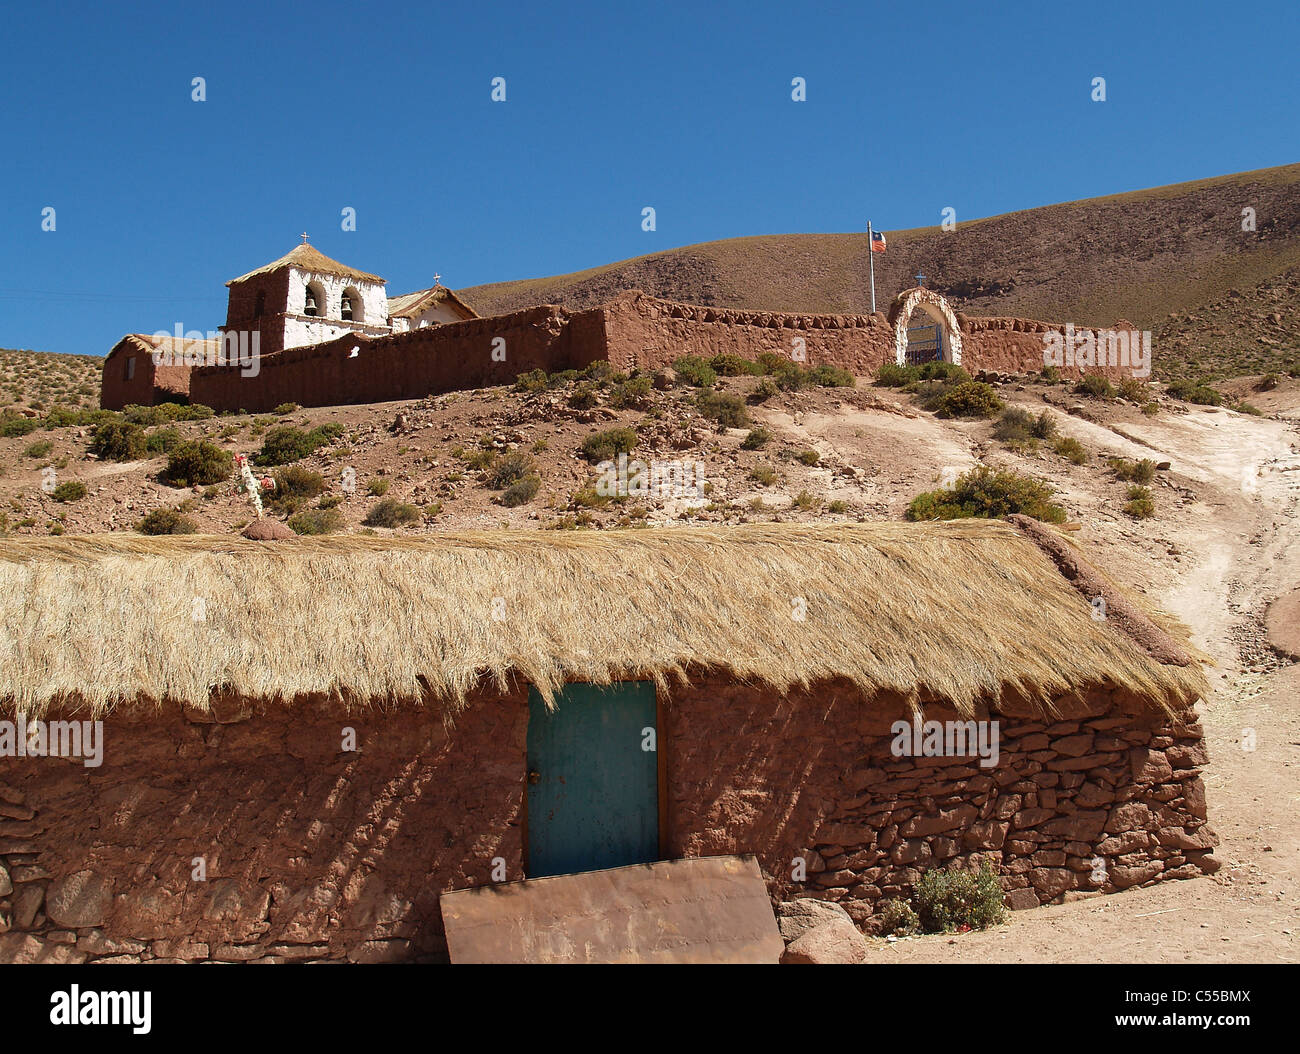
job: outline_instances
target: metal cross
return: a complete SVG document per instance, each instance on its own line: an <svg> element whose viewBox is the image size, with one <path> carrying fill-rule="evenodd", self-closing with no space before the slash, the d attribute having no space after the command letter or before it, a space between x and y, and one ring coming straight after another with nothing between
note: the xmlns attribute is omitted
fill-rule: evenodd
<svg viewBox="0 0 1300 1054"><path fill-rule="evenodd" d="M309 237L307 233L304 232L300 235L305 245L307 242Z"/></svg>
<svg viewBox="0 0 1300 1054"><path fill-rule="evenodd" d="M924 274L919 271L915 277L919 286L923 286L925 278Z"/></svg>
<svg viewBox="0 0 1300 1054"><path fill-rule="evenodd" d="M439 282L441 277L441 275L437 273L436 272L434 276L435 280L435 284L436 286Z"/></svg>

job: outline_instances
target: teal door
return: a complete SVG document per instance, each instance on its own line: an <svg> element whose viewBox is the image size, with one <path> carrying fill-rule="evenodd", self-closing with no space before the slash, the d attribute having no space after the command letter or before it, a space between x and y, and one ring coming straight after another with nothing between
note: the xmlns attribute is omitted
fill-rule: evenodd
<svg viewBox="0 0 1300 1054"><path fill-rule="evenodd" d="M555 711L548 711L536 689L530 690L530 711L527 738L527 875L533 877L598 870L659 859L657 750L650 736L656 732L656 697L652 682L622 682L606 688L585 684L569 684L557 697Z"/></svg>

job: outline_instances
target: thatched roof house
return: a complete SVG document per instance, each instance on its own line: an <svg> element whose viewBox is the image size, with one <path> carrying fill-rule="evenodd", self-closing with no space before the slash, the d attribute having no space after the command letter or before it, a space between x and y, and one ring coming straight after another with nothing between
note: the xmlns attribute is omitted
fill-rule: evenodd
<svg viewBox="0 0 1300 1054"><path fill-rule="evenodd" d="M1011 903L1026 907L1087 885L1096 855L1111 862L1101 888L1115 889L1208 867L1199 725L1191 706L1207 689L1199 658L1176 623L1126 597L1058 535L1029 523L791 525L589 533L487 532L404 539L354 536L266 543L214 537L96 537L12 540L0 554L0 705L9 719L106 718L104 766L93 770L26 762L10 784L40 816L44 838L27 845L52 875L91 872L108 889L91 923L139 940L184 939L246 948L300 941L322 958L439 952L438 892L480 882L674 856L756 852L775 896L812 895L838 900L867 925L880 898L906 891L927 865L989 857L1001 867ZM220 925L191 905L156 919L158 898L185 878L170 860L189 859L215 830L238 832L239 850L223 837L223 871L255 904L250 919ZM120 802L124 787L139 780L178 788L155 801L147 829L117 830L131 854L76 836L75 821ZM896 723L915 717L993 727L993 756L898 751ZM570 798L610 812L556 828L555 772ZM331 867L364 856L376 878L339 892ZM144 851L158 857L157 877L144 890L125 860ZM174 810L210 825L197 831L159 816Z"/></svg>

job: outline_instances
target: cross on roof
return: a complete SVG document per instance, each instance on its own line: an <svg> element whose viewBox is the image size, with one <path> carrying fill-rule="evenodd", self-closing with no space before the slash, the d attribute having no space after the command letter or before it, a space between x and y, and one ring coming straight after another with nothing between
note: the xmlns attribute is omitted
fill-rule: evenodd
<svg viewBox="0 0 1300 1054"><path fill-rule="evenodd" d="M308 240L309 236L305 231L300 236L302 239L304 244L306 244Z"/></svg>
<svg viewBox="0 0 1300 1054"><path fill-rule="evenodd" d="M441 276L440 274L435 272L434 279L435 277L435 286L439 283Z"/></svg>
<svg viewBox="0 0 1300 1054"><path fill-rule="evenodd" d="M925 278L924 274L918 270L918 272L915 277L919 286L923 286Z"/></svg>

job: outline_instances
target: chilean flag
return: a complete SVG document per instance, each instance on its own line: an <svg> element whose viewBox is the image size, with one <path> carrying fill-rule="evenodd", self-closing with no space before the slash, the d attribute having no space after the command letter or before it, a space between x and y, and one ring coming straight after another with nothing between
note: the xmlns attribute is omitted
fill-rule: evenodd
<svg viewBox="0 0 1300 1054"><path fill-rule="evenodd" d="M871 235L871 252L886 253L886 241L884 233L873 231Z"/></svg>

